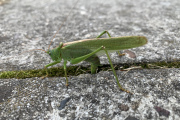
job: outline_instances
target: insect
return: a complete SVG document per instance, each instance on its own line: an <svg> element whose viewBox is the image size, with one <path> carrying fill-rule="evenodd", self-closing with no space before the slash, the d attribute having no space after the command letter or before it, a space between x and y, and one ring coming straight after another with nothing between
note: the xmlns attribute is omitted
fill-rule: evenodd
<svg viewBox="0 0 180 120"><path fill-rule="evenodd" d="M51 66L61 62L62 58L64 61L64 69L66 80L66 86L68 86L68 81L66 69L67 69L66 65L68 60L71 64L76 64L82 61L86 61L90 63L91 63L91 73L94 74L96 73L96 70L99 65L100 67L100 61L98 57L98 55L101 55L106 54L108 58L110 64L117 83L120 89L126 92L130 93L129 91L123 88L120 84L117 76L110 58L108 53L117 51L127 49L138 47L146 44L148 42L147 41L146 37L140 36L135 36L115 37L111 37L111 36L108 31L103 31L101 34L94 39L90 39L80 40L72 42L64 43L60 42L59 46L50 50L49 47L47 51L43 50L48 54L49 54L53 62L45 66L47 77L48 75L47 68ZM99 38L104 34L108 34L109 38ZM43 49L35 49L37 50L41 50ZM60 27L58 31L57 32L59 31L61 27Z"/></svg>

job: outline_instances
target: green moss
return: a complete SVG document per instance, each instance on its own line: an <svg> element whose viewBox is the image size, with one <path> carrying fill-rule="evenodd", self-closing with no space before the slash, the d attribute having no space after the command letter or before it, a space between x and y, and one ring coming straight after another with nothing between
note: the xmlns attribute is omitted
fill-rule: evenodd
<svg viewBox="0 0 180 120"><path fill-rule="evenodd" d="M148 69L171 68L180 68L180 61L167 62L163 61L162 62L146 63L141 63L125 64L113 65L115 66L115 70L121 70L134 67L140 67L144 69ZM46 72L45 69L39 69L35 70L30 70L12 71L6 71L0 72L0 79L5 79L14 78L21 79L35 77L39 77L46 76ZM68 76L78 76L76 75L87 73L87 72L90 73L90 66L85 67L79 66L69 66L71 67L67 67L67 72ZM48 76L51 77L60 77L58 76L64 77L64 71L63 67L57 67L55 68L48 68ZM98 70L100 71L104 71L111 70L111 69L110 65L101 65Z"/></svg>
<svg viewBox="0 0 180 120"><path fill-rule="evenodd" d="M0 79L16 78L19 79L29 78L36 77L41 77L46 76L46 70L44 69L39 69L35 70L29 70L13 71L6 71L0 72ZM57 77L59 76L64 77L64 71L63 67L58 67L54 68L49 68L48 71L48 76L51 77ZM72 67L68 67L67 70L68 76L83 74L85 72L81 70L80 70L78 66L70 66ZM87 70L87 68L83 67L81 69Z"/></svg>
<svg viewBox="0 0 180 120"><path fill-rule="evenodd" d="M180 68L180 61L167 62L163 61L161 62L149 63L149 66L152 66L149 68Z"/></svg>

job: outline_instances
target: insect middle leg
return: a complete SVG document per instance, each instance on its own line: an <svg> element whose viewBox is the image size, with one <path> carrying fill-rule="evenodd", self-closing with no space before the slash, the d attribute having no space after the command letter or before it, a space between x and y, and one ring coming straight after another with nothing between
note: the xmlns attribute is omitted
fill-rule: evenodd
<svg viewBox="0 0 180 120"><path fill-rule="evenodd" d="M64 60L64 69L66 80L66 87L70 86L68 84L67 71L67 67L66 66L67 62L68 61Z"/></svg>
<svg viewBox="0 0 180 120"><path fill-rule="evenodd" d="M47 68L56 64L60 63L62 59L57 60L59 61L55 61L51 63L50 63L43 68L46 70L46 76L41 77L41 79L43 79L47 77L48 77L48 72Z"/></svg>

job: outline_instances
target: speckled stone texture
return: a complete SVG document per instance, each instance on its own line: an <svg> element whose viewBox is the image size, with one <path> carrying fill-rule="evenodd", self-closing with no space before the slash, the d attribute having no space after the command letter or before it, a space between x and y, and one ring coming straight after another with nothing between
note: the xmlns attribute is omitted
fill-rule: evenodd
<svg viewBox="0 0 180 120"><path fill-rule="evenodd" d="M130 120L130 119L139 120L151 119L176 120L180 117L180 68L163 68L161 69L140 69L127 71L116 71L121 84L125 88L134 93L133 95L120 91L117 86L113 73L110 71L102 71L94 75L84 74L77 76L69 76L70 85L67 91L65 85L65 78L61 77L55 78L46 78L42 80L40 78L14 79L0 79L0 117L2 120L9 119L49 119L53 120L64 119L72 120L85 119L108 119L117 120L121 119ZM144 46L126 51L124 53L133 53L133 57L124 56L120 57L115 53L110 54L113 64L139 62L176 61L180 61L180 34L179 30L180 20L180 4L179 0L153 0L149 1L141 0L136 1L128 0L124 1L116 0L104 0L98 1L93 0L89 1L80 0L70 14L68 19L62 27L53 41L51 48L55 47L61 42L71 42L77 40L97 37L103 30L108 30L112 37L138 35L147 37L149 43ZM47 50L51 39L66 17L75 3L75 0L44 0L40 1L28 0L12 0L0 5L0 71L35 69L43 68L47 64L52 62L49 56L45 53L39 51L33 52L25 52L33 49L43 49ZM71 99L65 103L65 107L61 110L58 109L62 101L70 97ZM109 64L106 56L100 56L101 64ZM76 65L86 65L89 63L83 62ZM55 66L62 66L62 63Z"/></svg>

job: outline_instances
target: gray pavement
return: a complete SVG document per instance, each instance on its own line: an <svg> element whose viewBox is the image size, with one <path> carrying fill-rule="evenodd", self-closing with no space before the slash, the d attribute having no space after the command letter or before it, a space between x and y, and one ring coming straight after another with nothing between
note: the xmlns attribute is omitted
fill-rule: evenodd
<svg viewBox="0 0 180 120"><path fill-rule="evenodd" d="M60 77L46 78L42 80L39 78L13 79L0 79L0 119L50 119L54 120L63 119L111 119L115 120L122 119L128 120L133 119L135 120L156 119L178 120L180 116L180 68L162 68L160 69L140 69L127 71L116 71L121 84L125 88L134 93L133 95L120 91L115 81L112 71L102 71L94 75L88 74L82 74L78 76L69 76L70 85L67 91L65 85L65 77ZM120 58L116 53L109 54L114 64L127 63L155 62L164 61L168 62L180 60L180 34L179 30L180 18L180 4L178 0L169 1L155 0L148 1L142 0L134 1L128 0L124 1L116 0L86 1L80 0L77 4L53 41L51 48L56 47L61 42L70 42L83 39L96 38L103 30L108 30L112 37L139 35L140 36L146 36L149 42L144 46L125 51L126 55ZM23 1L13 0L0 5L0 71L36 69L42 68L51 61L50 57L46 54L38 51L30 52L25 52L33 49L43 49L47 50L51 39L76 2L72 0L67 1L47 0L40 1L26 0ZM57 109L62 101L70 97L70 99L62 110ZM105 55L100 57L101 64L109 64ZM85 61L76 65L82 66L89 65ZM129 57L130 53L134 53L135 57ZM62 63L55 66L62 66Z"/></svg>

